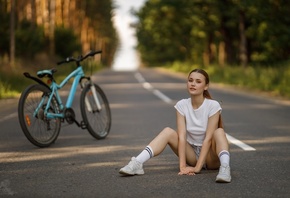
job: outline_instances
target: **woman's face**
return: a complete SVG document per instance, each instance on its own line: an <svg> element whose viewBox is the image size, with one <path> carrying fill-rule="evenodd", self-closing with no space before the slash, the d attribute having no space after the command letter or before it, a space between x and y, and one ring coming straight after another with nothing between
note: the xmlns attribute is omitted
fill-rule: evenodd
<svg viewBox="0 0 290 198"><path fill-rule="evenodd" d="M195 96L203 94L204 90L206 90L208 89L208 85L206 84L206 80L204 75L200 73L194 72L193 72L189 75L188 79L187 86L188 91L190 95L194 95Z"/></svg>

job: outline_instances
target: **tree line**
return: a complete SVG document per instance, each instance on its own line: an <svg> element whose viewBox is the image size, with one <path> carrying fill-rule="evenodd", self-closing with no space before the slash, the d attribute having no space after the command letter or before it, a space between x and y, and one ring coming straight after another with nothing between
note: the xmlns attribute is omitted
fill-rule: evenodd
<svg viewBox="0 0 290 198"><path fill-rule="evenodd" d="M112 22L113 10L114 9L112 0L22 0L0 0L0 19L1 23L0 30L0 60L9 57L10 65L13 65L15 58L24 59L30 59L40 53L44 53L51 57L57 56L66 57L73 55L75 53L79 54L88 52L90 50L97 50L102 49L102 61L106 64L111 64L118 42L118 37Z"/></svg>
<svg viewBox="0 0 290 198"><path fill-rule="evenodd" d="M148 0L140 11L132 11L134 15L138 17L139 21L134 25L139 43L137 47L140 53L142 60L149 65L155 65L177 61L188 61L204 65L214 64L225 65L241 65L246 68L248 64L257 65L268 65L289 60L290 56L290 1L284 0L181 0Z"/></svg>

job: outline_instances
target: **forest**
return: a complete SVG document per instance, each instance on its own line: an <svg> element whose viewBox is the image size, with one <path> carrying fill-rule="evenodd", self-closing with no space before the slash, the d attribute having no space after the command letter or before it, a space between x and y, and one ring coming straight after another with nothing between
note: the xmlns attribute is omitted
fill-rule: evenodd
<svg viewBox="0 0 290 198"><path fill-rule="evenodd" d="M205 68L211 76L213 82L228 84L264 91L276 95L290 98L290 1L284 0L146 0L141 10L131 10L131 14L139 20L131 25L135 29L138 42L136 48L141 59L143 66L152 67L164 67L178 71L186 72L195 67ZM93 50L103 49L100 64L110 67L119 44L118 35L112 23L115 6L115 0L0 0L0 39L0 98L11 96L10 91L20 92L22 88L19 84L10 84L18 77L14 75L19 66L33 67L51 61L55 63L57 59Z"/></svg>
<svg viewBox="0 0 290 198"><path fill-rule="evenodd" d="M290 59L290 1L283 0L191 0L149 0L141 10L134 13L139 19L139 23L135 24L139 43L138 48L144 61L150 65L176 61L188 61L200 63L206 65L217 63L220 65L233 65L239 64L243 66L250 64L261 64L266 65L284 61Z"/></svg>
<svg viewBox="0 0 290 198"><path fill-rule="evenodd" d="M240 87L244 87L264 91L276 96L290 97L290 1L284 0L172 0L148 0L140 10L133 10L132 13L139 19L138 23L132 25L136 30L138 42L137 48L144 65L149 66L166 66L176 71L188 72L195 67L201 67L206 69L210 74L214 82L234 85Z"/></svg>
<svg viewBox="0 0 290 198"><path fill-rule="evenodd" d="M34 58L44 54L51 58L56 57L60 57L64 58L72 55L75 53L85 53L91 50L96 50L103 49L102 59L103 63L109 65L112 61L118 42L117 34L111 20L113 15L113 4L111 0L19 0L0 0L0 19L1 23L0 30L0 59L2 64L8 63L11 68L15 64L15 60L29 59L34 61Z"/></svg>

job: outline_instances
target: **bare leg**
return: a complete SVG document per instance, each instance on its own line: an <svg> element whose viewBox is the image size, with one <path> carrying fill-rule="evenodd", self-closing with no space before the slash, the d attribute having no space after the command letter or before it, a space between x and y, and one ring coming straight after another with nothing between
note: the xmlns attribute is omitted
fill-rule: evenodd
<svg viewBox="0 0 290 198"><path fill-rule="evenodd" d="M144 174L143 165L143 163L150 159L149 155L150 155L151 151L148 153L148 149L152 149L152 154L153 152L154 156L158 156L166 147L168 145L170 146L174 153L178 156L178 136L177 132L172 129L166 126L149 144L137 157L138 158L132 157L132 158L128 165L120 169L119 173L126 175L140 175ZM187 164L194 166L196 165L196 159L194 150L190 144L187 144L186 148L186 152Z"/></svg>
<svg viewBox="0 0 290 198"><path fill-rule="evenodd" d="M176 153L177 153L178 145L178 136L176 132L172 129L167 127L160 132L150 143L136 158L132 156L132 158L128 165L120 169L119 173L121 174L128 175L140 175L144 174L143 165L143 163L150 159L153 156L152 153L156 156L158 155L166 148L167 144L171 146L172 150Z"/></svg>
<svg viewBox="0 0 290 198"><path fill-rule="evenodd" d="M226 135L223 129L222 128L218 128L213 134L211 150L210 148L206 161L207 167L210 169L218 169L220 165L220 163L218 155L220 152L224 150L229 151L229 146L228 141L226 137Z"/></svg>
<svg viewBox="0 0 290 198"><path fill-rule="evenodd" d="M216 154L219 154L222 150L226 150L229 151L229 146L228 141L226 137L226 135L223 129L221 128L220 128L216 130L214 134L214 139L216 143Z"/></svg>
<svg viewBox="0 0 290 198"><path fill-rule="evenodd" d="M209 156L208 154L207 161L209 158L209 168L213 168L211 169L218 168L219 165L219 172L216 178L216 182L228 183L231 182L231 173L229 163L230 158L229 153L229 145L227 140L226 135L223 129L219 128L214 132L212 149L210 149Z"/></svg>
<svg viewBox="0 0 290 198"><path fill-rule="evenodd" d="M160 154L166 147L168 144L177 155L178 151L178 137L177 132L172 129L168 127L166 127L152 140L149 144L154 151L154 156L156 156Z"/></svg>
<svg viewBox="0 0 290 198"><path fill-rule="evenodd" d="M149 146L153 149L154 153L154 156L156 156L163 152L167 145L169 145L174 153L178 156L178 135L176 131L168 127L165 127L149 144ZM187 163L192 166L195 166L196 162L195 152L194 151L191 145L187 144L186 151L186 153Z"/></svg>

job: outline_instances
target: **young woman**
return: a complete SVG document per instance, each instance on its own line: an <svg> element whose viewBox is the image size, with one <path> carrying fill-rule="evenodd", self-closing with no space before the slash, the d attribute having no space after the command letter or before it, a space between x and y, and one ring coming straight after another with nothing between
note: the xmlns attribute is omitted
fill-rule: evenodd
<svg viewBox="0 0 290 198"><path fill-rule="evenodd" d="M139 175L144 174L143 163L153 157L159 155L168 144L177 156L179 156L179 175L194 175L200 172L202 168L209 169L219 169L219 172L216 178L216 182L231 182L230 166L229 165L230 158L228 142L222 125L221 114L221 107L219 103L212 99L208 91L209 85L209 76L203 69L194 69L189 73L187 85L187 89L190 95L190 98L178 101L175 106L177 114L177 131L167 127L160 132L138 156L132 158L128 165L120 169L119 173L126 175Z"/></svg>

